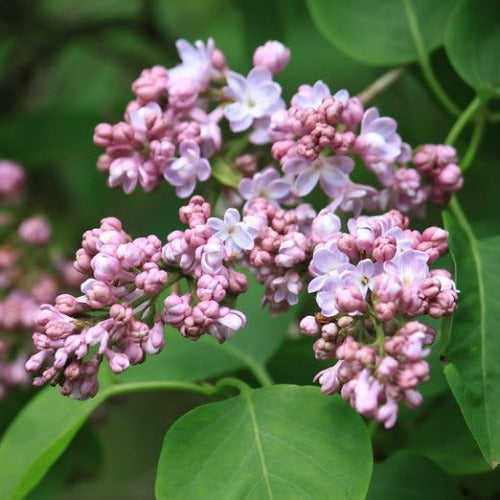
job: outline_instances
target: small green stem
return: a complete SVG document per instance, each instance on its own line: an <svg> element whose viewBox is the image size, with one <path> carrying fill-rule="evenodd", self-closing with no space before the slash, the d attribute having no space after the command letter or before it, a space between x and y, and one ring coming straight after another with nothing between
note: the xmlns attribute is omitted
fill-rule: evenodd
<svg viewBox="0 0 500 500"><path fill-rule="evenodd" d="M258 363L251 357L242 351L233 347L232 345L226 343L223 348L229 352L232 356L238 359L243 362L246 367L250 370L257 380L262 386L269 386L274 384L274 382L266 369L262 364Z"/></svg>
<svg viewBox="0 0 500 500"><path fill-rule="evenodd" d="M462 171L464 171L470 166L474 159L479 148L484 132L486 120L486 115L483 111L476 119L473 131L469 145L466 151L460 164Z"/></svg>
<svg viewBox="0 0 500 500"><path fill-rule="evenodd" d="M237 389L242 394L250 391L252 389L246 383L239 379L232 377L226 377L217 381L215 388L219 389L222 387L233 387Z"/></svg>
<svg viewBox="0 0 500 500"><path fill-rule="evenodd" d="M455 143L461 133L468 122L472 119L483 103L483 100L477 95L460 115L455 123L451 129L445 141L445 144L451 145Z"/></svg>
<svg viewBox="0 0 500 500"><path fill-rule="evenodd" d="M475 236L473 231L456 197L457 196L453 196L450 201L448 208L452 213L460 225L464 230L470 240L475 240Z"/></svg>
<svg viewBox="0 0 500 500"><path fill-rule="evenodd" d="M441 86L431 66L429 58L423 42L419 28L417 19L410 0L404 0L406 14L410 29L411 34L417 51L419 62L423 75L432 91L433 91L436 97L445 109L451 114L455 116L460 115L461 111L460 109L452 100Z"/></svg>
<svg viewBox="0 0 500 500"><path fill-rule="evenodd" d="M403 75L407 68L404 66L392 69L383 74L367 87L359 93L357 97L361 100L363 104L366 104L388 88L394 83Z"/></svg>
<svg viewBox="0 0 500 500"><path fill-rule="evenodd" d="M270 386L274 384L273 380L266 368L263 365L255 364L249 368L258 381L262 386Z"/></svg>
<svg viewBox="0 0 500 500"><path fill-rule="evenodd" d="M213 395L218 392L218 388L210 384L200 384L178 381L154 381L150 382L126 383L117 383L106 390L110 396L111 396L120 394L156 390L179 390L193 392L203 394L209 396Z"/></svg>
<svg viewBox="0 0 500 500"><path fill-rule="evenodd" d="M379 352L383 357L384 353L384 346L386 337L385 332L383 328L383 325L374 317L373 316L372 320L374 324L376 333L376 338L375 343L379 350Z"/></svg>

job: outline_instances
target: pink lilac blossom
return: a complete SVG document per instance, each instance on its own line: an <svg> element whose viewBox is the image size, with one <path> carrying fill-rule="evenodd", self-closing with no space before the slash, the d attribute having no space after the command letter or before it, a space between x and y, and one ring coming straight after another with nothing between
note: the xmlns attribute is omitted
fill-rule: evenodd
<svg viewBox="0 0 500 500"><path fill-rule="evenodd" d="M454 313L457 301L457 290L449 272L441 269L429 270L429 264L447 251L446 232L439 228L427 228L423 233L408 229L408 221L400 212L392 211L379 216L361 216L348 222L349 233L332 232L331 237L315 246L309 266L310 280L308 291L316 294L316 300L321 312L314 316L306 316L300 323L301 330L308 336L322 335L314 344L315 355L320 359L338 359L335 365L320 372L316 377L325 393L339 392L359 413L382 422L387 427L392 427L397 420L398 401L403 400L411 407L419 406L423 398L414 388L428 377L428 364L423 360L430 352L429 345L434 341L435 333L430 327L411 319L426 314L437 319ZM349 318L349 331L345 331L345 318ZM400 326L405 317L410 321ZM366 335L373 340L366 343ZM359 338L356 332L365 332Z"/></svg>
<svg viewBox="0 0 500 500"><path fill-rule="evenodd" d="M0 400L4 399L14 387L26 388L30 382L30 376L24 369L24 364L33 350L29 342L30 334L33 330L35 318L41 303L53 300L60 289L80 283L82 276L77 273L70 274L62 272L69 263L50 248L51 226L44 216L32 216L20 221L16 216L16 210L22 207L22 189L25 178L24 168L17 164L6 160L0 162L0 203L8 216L2 229L2 237L0 243ZM41 259L33 259L34 251L39 255Z"/></svg>

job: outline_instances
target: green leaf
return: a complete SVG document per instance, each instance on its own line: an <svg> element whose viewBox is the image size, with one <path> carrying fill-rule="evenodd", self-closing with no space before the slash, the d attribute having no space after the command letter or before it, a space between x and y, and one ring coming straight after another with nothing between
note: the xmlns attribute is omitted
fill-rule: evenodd
<svg viewBox="0 0 500 500"><path fill-rule="evenodd" d="M471 474L489 471L489 465L484 459L477 445L465 423L458 406L448 389L448 393L438 398L434 399L429 407L429 411L418 419L417 424L410 434L409 448L418 452L430 459L450 474Z"/></svg>
<svg viewBox="0 0 500 500"><path fill-rule="evenodd" d="M212 175L222 184L231 187L236 188L242 178L242 174L237 171L227 162L221 157L217 157L211 161L212 167Z"/></svg>
<svg viewBox="0 0 500 500"><path fill-rule="evenodd" d="M93 410L107 397L106 389L100 391L96 397L85 402L75 401L61 396L58 391L52 388L46 388L33 398L22 411L6 432L3 439L0 443L0 481L2 498L14 499L23 498L40 480L51 466L62 453Z"/></svg>
<svg viewBox="0 0 500 500"><path fill-rule="evenodd" d="M405 451L392 454L385 462L375 464L367 500L386 500L390 498L409 500L420 500L425 498L426 500L459 499L463 498L457 487L452 481L441 469L428 459L416 453Z"/></svg>
<svg viewBox="0 0 500 500"><path fill-rule="evenodd" d="M321 33L334 45L355 59L364 63L374 65L389 65L409 63L418 59L417 47L410 28L410 18L415 17L420 42L424 51L428 53L442 44L443 26L457 0L422 0L405 2L401 0L354 0L347 2L328 0L308 0L309 9L313 20Z"/></svg>
<svg viewBox="0 0 500 500"><path fill-rule="evenodd" d="M241 395L225 401L201 406L182 417L167 432L159 462L155 491L158 499L188 498L192 499L227 498L303 498L365 498L372 469L371 447L367 430L360 417L338 397L324 397L317 388L278 385L254 390L244 388Z"/></svg>
<svg viewBox="0 0 500 500"><path fill-rule="evenodd" d="M496 86L500 85L500 60L498 56L500 45L500 10L496 2L489 0L461 0L453 12L446 26L444 37L445 47L450 60L455 69L468 84L474 87Z"/></svg>
<svg viewBox="0 0 500 500"><path fill-rule="evenodd" d="M449 240L450 248L455 265L455 275L458 287L461 292L457 311L453 319L451 335L446 352L447 365L445 369L445 373L453 393L459 404L466 422L475 438L486 460L494 467L500 460L500 362L500 343L497 338L500 327L500 309L497 304L500 297L500 261L498 257L500 246L500 236L479 240L475 236L457 201L453 200L450 207L453 211L453 217L448 213L444 214L445 227L450 233Z"/></svg>

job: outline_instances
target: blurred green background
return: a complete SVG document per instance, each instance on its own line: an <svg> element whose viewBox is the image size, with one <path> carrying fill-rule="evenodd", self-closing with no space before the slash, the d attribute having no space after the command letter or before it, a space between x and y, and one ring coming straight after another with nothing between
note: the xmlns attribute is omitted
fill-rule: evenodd
<svg viewBox="0 0 500 500"><path fill-rule="evenodd" d="M121 217L128 232L135 236L154 233L162 237L178 226L177 209L182 203L166 183L150 195L138 190L130 196L106 187L106 177L94 168L100 150L92 144L93 129L98 122L118 122L132 94L129 86L142 69L158 64L170 67L178 62L174 41L180 37L192 41L212 37L225 55L230 68L246 74L251 67L254 48L269 39L278 39L291 48L293 58L285 71L277 76L287 102L300 84L324 80L333 91L344 87L356 95L389 68L369 66L357 62L332 46L316 29L303 0L85 0L1 0L0 5L0 157L12 159L27 167L31 210L47 213L54 224L56 242L70 254L78 247L83 230L96 226L100 218L110 215ZM155 465L164 432L172 419L201 400L157 393L129 397L106 404L100 425L87 427L32 497L51 498L68 481L77 485L65 495L70 498L109 498L152 498ZM396 118L402 138L412 145L442 142L454 121L433 98L414 64L390 89L374 101L384 115ZM499 124L489 127L479 157L466 176L466 187L459 197L479 236L499 233L491 222L500 214L497 201L499 141ZM311 354L309 341L289 341L271 364L270 369L277 382L309 383L318 367ZM472 99L472 92L453 71L442 48L432 54L432 63L445 88L462 108ZM430 219L439 224L439 210L432 211ZM466 145L468 138L463 137L458 149Z"/></svg>

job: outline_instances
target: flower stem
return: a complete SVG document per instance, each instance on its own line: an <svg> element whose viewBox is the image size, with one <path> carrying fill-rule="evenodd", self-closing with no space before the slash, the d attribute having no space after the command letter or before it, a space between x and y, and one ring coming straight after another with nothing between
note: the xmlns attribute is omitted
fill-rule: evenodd
<svg viewBox="0 0 500 500"><path fill-rule="evenodd" d="M447 137L444 144L453 145L456 141L466 125L472 119L483 103L483 100L477 95L460 115L455 123L451 129Z"/></svg>
<svg viewBox="0 0 500 500"><path fill-rule="evenodd" d="M116 383L107 389L108 396L110 396L127 393L147 391L150 390L180 390L204 394L210 396L218 392L218 387L206 383L202 384L180 381L152 381L150 382L124 383Z"/></svg>
<svg viewBox="0 0 500 500"><path fill-rule="evenodd" d="M411 3L411 0L404 0L406 15L409 25L411 34L417 51L419 63L424 77L431 90L433 91L435 96L444 108L451 114L455 116L460 115L461 111L460 109L452 100L441 86L433 70L426 50L423 42L414 9Z"/></svg>
<svg viewBox="0 0 500 500"><path fill-rule="evenodd" d="M462 171L465 171L470 165L473 161L478 150L482 139L485 127L486 119L486 114L481 111L476 119L473 131L469 145L466 151L460 164Z"/></svg>
<svg viewBox="0 0 500 500"><path fill-rule="evenodd" d="M357 97L361 100L363 104L366 104L388 88L394 83L403 75L407 68L405 66L401 66L390 70L383 74L367 87L359 93Z"/></svg>

